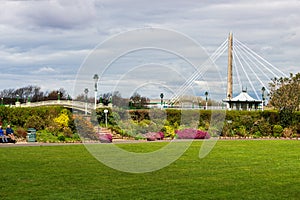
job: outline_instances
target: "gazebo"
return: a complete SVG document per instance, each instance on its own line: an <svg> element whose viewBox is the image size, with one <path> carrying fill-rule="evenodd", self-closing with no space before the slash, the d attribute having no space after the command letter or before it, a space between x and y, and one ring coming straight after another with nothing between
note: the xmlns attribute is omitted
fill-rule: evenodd
<svg viewBox="0 0 300 200"><path fill-rule="evenodd" d="M231 99L225 99L222 101L227 103L227 108L230 110L258 110L259 105L263 103L261 102L263 101L252 98L249 94L248 94L246 90L243 90L239 95Z"/></svg>

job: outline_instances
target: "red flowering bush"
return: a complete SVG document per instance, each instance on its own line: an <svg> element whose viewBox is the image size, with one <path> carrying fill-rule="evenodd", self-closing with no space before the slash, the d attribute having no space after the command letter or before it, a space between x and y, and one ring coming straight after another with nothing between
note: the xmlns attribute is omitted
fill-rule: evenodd
<svg viewBox="0 0 300 200"><path fill-rule="evenodd" d="M100 136L99 134L99 139L101 143L111 143L112 141L112 135L110 134L101 134Z"/></svg>
<svg viewBox="0 0 300 200"><path fill-rule="evenodd" d="M209 133L205 131L189 128L181 130L176 130L175 133L177 135L178 139L209 139L210 137Z"/></svg>

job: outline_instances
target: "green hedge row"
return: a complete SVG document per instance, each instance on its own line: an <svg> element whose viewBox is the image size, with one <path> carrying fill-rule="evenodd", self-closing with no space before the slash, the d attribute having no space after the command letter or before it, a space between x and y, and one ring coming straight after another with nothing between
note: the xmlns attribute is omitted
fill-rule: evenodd
<svg viewBox="0 0 300 200"><path fill-rule="evenodd" d="M258 111L222 111L200 110L186 110L184 111L175 109L157 110L130 110L117 112L109 110L108 121L112 129L122 134L126 134L119 125L125 120L129 118L136 123L144 124L144 119L148 125L147 128L150 124L148 120L152 121L157 116L161 115L165 121L163 126L170 126L174 129L178 128L178 126L188 126L190 125L194 127L197 123L198 129L205 130L216 130L218 135L226 137L293 137L300 133L300 112L293 113L289 112L272 110ZM105 119L104 117L103 110L98 110L98 120L103 124ZM162 115L162 111L166 115ZM162 128L166 130L166 127ZM210 127L215 126L217 127Z"/></svg>

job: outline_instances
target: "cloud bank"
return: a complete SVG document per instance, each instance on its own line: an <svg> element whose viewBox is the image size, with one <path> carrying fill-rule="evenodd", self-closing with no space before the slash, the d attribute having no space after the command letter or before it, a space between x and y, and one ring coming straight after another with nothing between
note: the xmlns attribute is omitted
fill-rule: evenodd
<svg viewBox="0 0 300 200"><path fill-rule="evenodd" d="M225 39L230 31L234 32L234 37L245 43L253 50L286 73L291 72L295 73L299 72L300 58L299 54L300 38L300 2L296 0L248 1L205 1L186 1L172 0L160 1L118 0L64 1L52 0L54 1L2 1L0 9L0 49L1 89L16 87L31 84L36 84L47 90L57 89L63 87L72 94L73 84L76 74L86 57L97 45L110 37L123 31L133 30L138 28L151 27L165 28L180 32L192 38L204 48L211 55ZM226 56L216 63L226 77ZM92 92L93 81L91 76L91 88Z"/></svg>

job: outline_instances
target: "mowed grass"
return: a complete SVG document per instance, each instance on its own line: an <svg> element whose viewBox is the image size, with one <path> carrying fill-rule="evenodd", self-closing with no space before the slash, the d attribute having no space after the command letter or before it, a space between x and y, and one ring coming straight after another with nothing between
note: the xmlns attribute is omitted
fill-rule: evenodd
<svg viewBox="0 0 300 200"><path fill-rule="evenodd" d="M215 147L208 156L200 160L198 156L202 141L195 141L182 157L167 167L154 172L139 174L134 174L117 171L102 164L98 161L85 149L84 145L49 146L19 147L0 148L0 180L1 186L0 199L300 199L300 141L290 140L260 140L254 141L236 140L234 141L218 141ZM154 141L149 143L127 144L119 144L122 148L132 151L150 151L166 144Z"/></svg>

